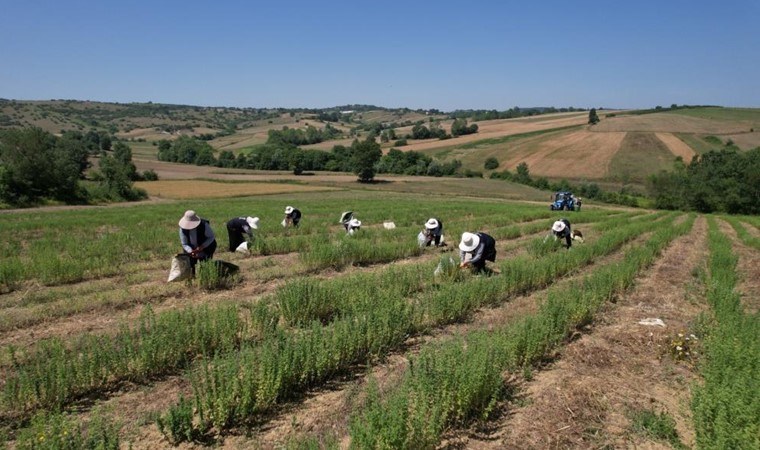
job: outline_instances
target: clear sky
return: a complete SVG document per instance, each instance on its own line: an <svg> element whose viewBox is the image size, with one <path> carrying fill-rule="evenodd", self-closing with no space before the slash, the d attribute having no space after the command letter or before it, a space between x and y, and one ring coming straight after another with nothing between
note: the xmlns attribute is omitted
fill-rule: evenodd
<svg viewBox="0 0 760 450"><path fill-rule="evenodd" d="M361 1L220 1L0 0L0 97L16 99L67 99L251 107L326 107L354 103L394 107L453 109L507 109L514 106L647 107L676 103L760 107L760 0L490 1Z"/></svg>

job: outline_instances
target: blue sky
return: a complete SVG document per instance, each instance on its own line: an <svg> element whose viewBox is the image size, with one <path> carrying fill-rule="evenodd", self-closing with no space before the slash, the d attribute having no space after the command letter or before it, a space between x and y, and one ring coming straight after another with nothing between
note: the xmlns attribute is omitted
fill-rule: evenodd
<svg viewBox="0 0 760 450"><path fill-rule="evenodd" d="M507 109L514 106L647 107L676 103L760 107L760 0L560 1L299 1L156 1L148 2L0 0L0 97L18 99L66 99L251 107L325 107L353 103L398 107L451 109Z"/></svg>

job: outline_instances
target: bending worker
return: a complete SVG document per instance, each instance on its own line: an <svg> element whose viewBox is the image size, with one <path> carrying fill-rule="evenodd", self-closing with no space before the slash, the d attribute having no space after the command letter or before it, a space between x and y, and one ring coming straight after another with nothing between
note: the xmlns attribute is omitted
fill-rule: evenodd
<svg viewBox="0 0 760 450"><path fill-rule="evenodd" d="M464 232L459 245L460 253L460 267L471 267L476 273L485 270L486 261L495 262L496 253L495 242L494 238L487 234L482 232L474 233Z"/></svg>
<svg viewBox="0 0 760 450"><path fill-rule="evenodd" d="M229 239L229 251L234 252L245 241L244 234L248 235L251 239L253 237L252 230L258 228L259 217L239 217L231 219L226 223Z"/></svg>
<svg viewBox="0 0 760 450"><path fill-rule="evenodd" d="M442 222L436 218L430 218L425 224L425 228L424 232L425 238L425 246L430 246L433 242L436 247L441 246L441 241L443 226Z"/></svg>
<svg viewBox="0 0 760 450"><path fill-rule="evenodd" d="M285 211L285 217L284 226L289 226L297 227L301 219L302 214L298 209L291 206L286 206Z"/></svg>
<svg viewBox="0 0 760 450"><path fill-rule="evenodd" d="M556 239L560 239L564 238L566 243L566 248L570 248L572 244L572 235L570 223L567 219L563 218L562 219L555 221L552 227L552 232Z"/></svg>
<svg viewBox="0 0 760 450"><path fill-rule="evenodd" d="M190 256L191 265L194 275L196 262L212 259L217 246L214 233L208 220L202 219L193 210L187 210L179 222L179 235L182 247L185 253Z"/></svg>

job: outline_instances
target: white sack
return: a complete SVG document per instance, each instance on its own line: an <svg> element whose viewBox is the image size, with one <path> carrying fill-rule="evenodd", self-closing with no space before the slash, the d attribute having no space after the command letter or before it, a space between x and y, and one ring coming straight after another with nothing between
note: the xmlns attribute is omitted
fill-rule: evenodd
<svg viewBox="0 0 760 450"><path fill-rule="evenodd" d="M283 222L282 220L281 224L283 227L287 227L287 219L283 219Z"/></svg>
<svg viewBox="0 0 760 450"><path fill-rule="evenodd" d="M188 255L176 255L172 260L170 271L167 282L182 281L188 279L192 277L192 270L189 257Z"/></svg>
<svg viewBox="0 0 760 450"><path fill-rule="evenodd" d="M426 243L426 237L423 231L422 231L418 234L417 239L418 243L420 247L424 247Z"/></svg>
<svg viewBox="0 0 760 450"><path fill-rule="evenodd" d="M246 254L250 254L249 245L250 244L246 241L245 241L239 245L236 249L235 251L239 253Z"/></svg>
<svg viewBox="0 0 760 450"><path fill-rule="evenodd" d="M396 226L394 222L387 221L383 223L383 227L386 229L390 230L391 229L395 229L396 227Z"/></svg>

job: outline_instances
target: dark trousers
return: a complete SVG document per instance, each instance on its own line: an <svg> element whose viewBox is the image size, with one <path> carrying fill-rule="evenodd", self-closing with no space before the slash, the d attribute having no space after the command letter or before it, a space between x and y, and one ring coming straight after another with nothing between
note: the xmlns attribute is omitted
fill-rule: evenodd
<svg viewBox="0 0 760 450"><path fill-rule="evenodd" d="M240 244L242 244L245 240L244 234L243 230L235 226L232 226L228 224L227 228L229 239L229 251L234 252Z"/></svg>
<svg viewBox="0 0 760 450"><path fill-rule="evenodd" d="M476 273L485 271L486 261L495 262L496 252L496 248L490 248L485 250L484 256L480 260L475 262L470 265Z"/></svg>
<svg viewBox="0 0 760 450"><path fill-rule="evenodd" d="M440 244L441 236L440 234L438 235L430 235L426 236L426 246L429 246L434 243L437 248Z"/></svg>

